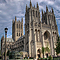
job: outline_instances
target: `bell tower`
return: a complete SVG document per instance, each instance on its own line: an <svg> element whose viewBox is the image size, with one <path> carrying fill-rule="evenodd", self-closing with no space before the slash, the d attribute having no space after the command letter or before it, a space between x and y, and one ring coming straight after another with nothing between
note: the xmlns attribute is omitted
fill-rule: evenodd
<svg viewBox="0 0 60 60"><path fill-rule="evenodd" d="M17 21L16 15L15 17L15 22L13 19L12 24L12 37L14 41L17 41L23 34L23 17L20 22L19 20Z"/></svg>
<svg viewBox="0 0 60 60"><path fill-rule="evenodd" d="M28 8L26 4L26 6L25 19L25 41L26 39L25 43L26 45L25 49L28 53L29 57L36 57L37 55L36 49L38 49L34 47L36 47L36 43L39 41L40 43L40 37L39 39L40 33L41 25L41 21L40 17L41 19L40 14L38 3L37 4L35 8L35 4L33 8L31 1L31 0L30 1L30 7ZM33 48L33 49L32 50L32 48Z"/></svg>

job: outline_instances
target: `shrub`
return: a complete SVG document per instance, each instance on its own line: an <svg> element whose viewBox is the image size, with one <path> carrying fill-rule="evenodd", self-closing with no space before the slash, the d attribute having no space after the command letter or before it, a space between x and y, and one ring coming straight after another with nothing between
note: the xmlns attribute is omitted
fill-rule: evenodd
<svg viewBox="0 0 60 60"><path fill-rule="evenodd" d="M51 54L49 57L49 60L52 60Z"/></svg>
<svg viewBox="0 0 60 60"><path fill-rule="evenodd" d="M29 57L29 59L33 59L33 57Z"/></svg>

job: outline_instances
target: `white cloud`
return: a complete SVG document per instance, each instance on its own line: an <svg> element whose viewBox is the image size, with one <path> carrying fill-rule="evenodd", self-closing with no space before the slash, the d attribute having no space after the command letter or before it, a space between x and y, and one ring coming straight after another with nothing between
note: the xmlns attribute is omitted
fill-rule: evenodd
<svg viewBox="0 0 60 60"><path fill-rule="evenodd" d="M12 38L12 35L11 35L6 38Z"/></svg>
<svg viewBox="0 0 60 60"><path fill-rule="evenodd" d="M25 10L26 4L27 4L29 8L30 0L0 0L0 36L4 34L4 28L7 27L8 27L8 33L9 35L8 36L12 35L12 21L15 17L16 15L17 17L18 18L16 19L21 20L22 17L24 19L25 20ZM31 0L33 7L35 4L35 7L38 1L39 6L39 10L43 9L45 12L46 8L46 4L50 10L51 7L53 7L55 12L55 16L57 17L57 22L58 22L59 22L60 25L60 20L59 21L58 20L59 19L60 19L60 17L59 18L60 15L60 0ZM24 23L26 22L24 20Z"/></svg>

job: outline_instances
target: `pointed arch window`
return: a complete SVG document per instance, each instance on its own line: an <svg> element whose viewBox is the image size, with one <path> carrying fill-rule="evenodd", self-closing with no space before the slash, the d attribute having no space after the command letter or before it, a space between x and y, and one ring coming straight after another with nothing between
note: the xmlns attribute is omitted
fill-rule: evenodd
<svg viewBox="0 0 60 60"><path fill-rule="evenodd" d="M18 37L18 32L17 35Z"/></svg>
<svg viewBox="0 0 60 60"><path fill-rule="evenodd" d="M22 30L22 26L21 24L21 28Z"/></svg>
<svg viewBox="0 0 60 60"><path fill-rule="evenodd" d="M22 32L21 35L22 37Z"/></svg>
<svg viewBox="0 0 60 60"><path fill-rule="evenodd" d="M18 25L17 23L17 27L18 29Z"/></svg>
<svg viewBox="0 0 60 60"><path fill-rule="evenodd" d="M33 11L33 17L34 15L34 9Z"/></svg>
<svg viewBox="0 0 60 60"><path fill-rule="evenodd" d="M19 23L19 27L20 29L20 25Z"/></svg>
<svg viewBox="0 0 60 60"><path fill-rule="evenodd" d="M20 37L20 32L19 35Z"/></svg>
<svg viewBox="0 0 60 60"><path fill-rule="evenodd" d="M36 18L37 16L37 10L36 12Z"/></svg>

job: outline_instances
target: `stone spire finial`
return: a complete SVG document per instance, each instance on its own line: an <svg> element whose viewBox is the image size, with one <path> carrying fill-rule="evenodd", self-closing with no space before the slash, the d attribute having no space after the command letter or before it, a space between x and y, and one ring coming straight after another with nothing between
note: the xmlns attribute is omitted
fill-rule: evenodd
<svg viewBox="0 0 60 60"><path fill-rule="evenodd" d="M42 21L43 19L43 9L42 11Z"/></svg>
<svg viewBox="0 0 60 60"><path fill-rule="evenodd" d="M52 9L52 13L54 14L53 7Z"/></svg>
<svg viewBox="0 0 60 60"><path fill-rule="evenodd" d="M22 17L21 22L23 22L23 18Z"/></svg>
<svg viewBox="0 0 60 60"><path fill-rule="evenodd" d="M42 11L42 16L43 14L43 9Z"/></svg>
<svg viewBox="0 0 60 60"><path fill-rule="evenodd" d="M32 6L31 0L30 1L30 9Z"/></svg>
<svg viewBox="0 0 60 60"><path fill-rule="evenodd" d="M17 19L15 15L15 23Z"/></svg>
<svg viewBox="0 0 60 60"><path fill-rule="evenodd" d="M14 18L12 22L13 24L14 22Z"/></svg>
<svg viewBox="0 0 60 60"><path fill-rule="evenodd" d="M37 3L37 8L39 11L38 1Z"/></svg>
<svg viewBox="0 0 60 60"><path fill-rule="evenodd" d="M48 12L48 8L46 4L46 12Z"/></svg>
<svg viewBox="0 0 60 60"><path fill-rule="evenodd" d="M27 11L27 3L26 5L26 13Z"/></svg>
<svg viewBox="0 0 60 60"><path fill-rule="evenodd" d="M35 4L34 7L35 9Z"/></svg>

